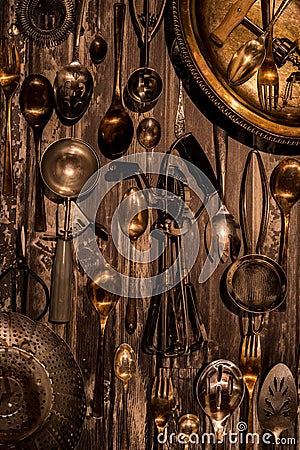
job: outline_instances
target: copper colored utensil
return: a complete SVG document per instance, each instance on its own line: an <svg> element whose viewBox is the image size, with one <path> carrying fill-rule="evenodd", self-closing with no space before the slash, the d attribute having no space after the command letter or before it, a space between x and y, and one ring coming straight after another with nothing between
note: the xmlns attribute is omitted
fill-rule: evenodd
<svg viewBox="0 0 300 450"><path fill-rule="evenodd" d="M112 100L109 108L100 123L98 131L98 142L99 148L105 157L112 159L122 156L127 150L132 140L134 132L133 124L129 115L123 105L121 93L121 71L122 53L124 29L124 25L126 6L124 3L114 3L114 32L115 54L115 63L114 84Z"/></svg>
<svg viewBox="0 0 300 450"><path fill-rule="evenodd" d="M14 41L8 38L0 38L0 83L6 99L6 124L5 147L3 185L3 193L6 195L14 195L14 188L12 155L11 132L11 123L12 99L19 85L20 75L20 65L19 54Z"/></svg>
<svg viewBox="0 0 300 450"><path fill-rule="evenodd" d="M53 89L48 79L42 75L38 74L33 74L26 77L22 85L19 99L21 111L33 131L35 144L36 166L35 219L35 231L46 231L46 214L45 210L43 186L40 175L40 167L41 149L42 135L44 128L50 119L54 108L54 98Z"/></svg>

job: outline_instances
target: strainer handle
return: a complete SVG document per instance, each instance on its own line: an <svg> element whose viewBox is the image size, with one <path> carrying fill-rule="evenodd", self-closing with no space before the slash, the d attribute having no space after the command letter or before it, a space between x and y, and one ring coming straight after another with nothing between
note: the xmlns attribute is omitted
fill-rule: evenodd
<svg viewBox="0 0 300 450"><path fill-rule="evenodd" d="M255 149L253 149L248 153L242 178L239 203L240 220L244 249L244 254L249 254L254 253L261 254L263 243L264 243L267 231L269 216L269 197L267 177L262 159L260 153ZM246 196L246 188L250 170L252 159L256 155L261 183L262 195L261 219L260 224L260 228L256 245L253 241L253 232L250 234L249 222L247 213Z"/></svg>

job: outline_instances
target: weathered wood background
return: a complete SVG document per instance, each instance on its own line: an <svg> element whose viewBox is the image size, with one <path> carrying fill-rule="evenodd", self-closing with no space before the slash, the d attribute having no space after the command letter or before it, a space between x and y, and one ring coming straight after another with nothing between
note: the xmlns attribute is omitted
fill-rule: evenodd
<svg viewBox="0 0 300 450"><path fill-rule="evenodd" d="M205 256L202 237L201 250L196 264L192 271L192 279L196 287L198 305L209 337L209 352L204 355L199 351L189 357L170 360L159 360L142 352L140 344L150 299L138 299L138 329L131 337L126 333L124 323L126 300L120 299L116 309L111 315L107 324L105 347L105 379L110 383L106 406L106 416L103 429L100 422L91 417L91 406L94 387L99 326L98 317L87 297L85 289L86 276L77 264L74 268L74 279L72 321L67 325L50 325L54 331L66 339L83 373L88 408L82 436L78 446L79 450L104 449L117 450L121 435L122 391L121 382L115 378L113 371L113 354L118 345L123 342L131 344L137 354L137 375L130 383L128 407L130 439L130 450L154 449L154 428L149 407L149 399L153 378L157 367L161 367L172 376L176 397L176 403L169 430L175 430L177 419L184 413L195 413L201 418L201 431L209 425L196 402L193 391L195 375L205 362L220 358L227 358L238 363L241 337L238 317L231 313L222 302L219 290L219 282L225 267L221 264L209 280L201 286L197 281ZM14 170L17 187L16 198L8 198L1 194L0 233L1 271L9 265L14 248L17 225L25 224L27 243L27 261L50 286L52 262L55 250L55 242L44 240L40 234L34 232L34 170L35 160L33 136L20 111L18 98L19 88L13 101L13 148ZM299 340L299 244L300 216L298 203L291 214L290 243L288 257L288 281L287 310L283 313L271 313L266 317L262 340L262 369L263 375L273 363L285 362L296 375ZM96 31L96 0L89 0L84 17L84 32L80 46L80 61L89 68L94 78L94 92L91 103L84 117L75 127L75 135L85 140L97 149L97 134L98 126L111 101L113 74L113 1L102 0L102 33L108 43L108 52L105 61L96 67L89 58L89 45ZM156 151L165 152L174 140L174 125L178 96L178 80L169 58L162 27L151 45L150 65L160 73L164 83L163 93L154 109L141 117L130 112L135 128L142 117L153 116L161 123L162 137ZM57 70L72 60L72 34L68 40L56 48L40 49L18 37L17 41L22 61L21 72L21 83L30 73L42 73L53 83ZM228 208L238 218L238 195L243 167L249 148L230 139L227 184L227 196ZM189 97L185 94L186 130L193 132L205 151L213 166L215 165L213 142L212 125L196 108ZM122 78L124 87L129 75L139 64L139 50L127 7L124 45ZM271 219L264 253L276 258L279 245L280 215L275 203L271 198ZM105 199L99 210L99 221L109 228L113 213L127 187L125 182ZM43 134L43 149L57 139L71 134L72 129L62 126L54 113ZM0 18L1 34L5 33L14 17L14 0L0 0ZM48 234L56 231L56 213L57 205L46 198ZM5 127L5 98L1 91L1 176L2 180ZM263 153L268 178L275 165L284 157ZM32 317L41 308L39 296L31 295L28 299L28 315ZM1 309L10 309L10 291L5 285L2 289ZM258 184L253 179L252 206L256 212L260 196ZM120 269L120 262L107 243L103 245L104 250L111 258L112 263ZM128 153L144 151L134 139ZM199 223L201 237L207 218L204 214ZM239 417L238 410L230 424L234 431ZM258 225L259 218L254 215L254 225ZM183 448L174 444L164 448ZM108 162L100 154L102 165ZM290 430L288 436L294 436L294 430ZM142 246L146 238L140 240ZM230 448L240 448L237 444ZM196 445L191 448L202 448Z"/></svg>

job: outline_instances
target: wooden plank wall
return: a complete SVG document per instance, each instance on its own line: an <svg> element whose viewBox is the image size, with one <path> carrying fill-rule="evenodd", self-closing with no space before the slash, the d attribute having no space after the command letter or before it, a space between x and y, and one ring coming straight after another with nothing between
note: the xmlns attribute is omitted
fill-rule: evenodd
<svg viewBox="0 0 300 450"><path fill-rule="evenodd" d="M91 406L95 377L97 344L99 339L98 317L90 304L85 291L86 275L75 263L72 320L68 325L50 325L54 331L66 339L83 373L88 408L82 436L77 450L118 449L121 431L122 393L121 382L115 378L113 371L113 356L116 348L122 341L131 344L137 354L137 375L130 383L128 405L130 440L130 450L153 449L154 429L148 402L153 377L157 367L162 367L171 376L175 387L176 403L170 425L170 430L175 430L177 419L183 414L191 412L200 416L202 430L209 426L195 400L193 392L193 383L197 372L205 362L219 358L227 358L238 363L241 336L238 317L231 313L220 299L219 282L225 267L221 264L208 281L201 285L197 281L205 256L203 241L204 227L207 219L204 215L199 222L201 241L201 250L195 266L192 271L192 279L196 287L198 305L209 337L209 351L205 356L199 351L190 356L174 359L171 364L169 360L157 360L154 356L143 354L140 344L150 299L138 299L138 328L132 336L127 335L124 326L126 299L120 299L116 309L111 315L107 324L105 350L105 378L109 383L109 392L106 404L106 416L104 425L91 417ZM19 109L19 89L13 102L13 146L14 168L17 185L16 197L11 199L1 195L0 224L0 241L1 271L9 265L16 237L16 226L24 223L26 231L28 264L50 285L52 261L56 242L44 240L40 234L34 232L34 201L33 182L35 158L33 137ZM262 340L262 365L264 374L273 363L284 362L296 373L299 337L299 245L300 217L299 204L292 210L288 262L288 282L287 311L283 313L271 313L266 317ZM88 51L90 43L96 31L96 0L89 0L84 17L84 35L80 42L80 61L89 68L94 78L94 92L91 103L84 117L75 127L75 136L84 139L97 150L97 134L98 126L111 101L113 74L113 1L102 0L102 32L108 43L108 52L105 61L97 67L90 60ZM160 73L164 84L163 94L154 109L141 117L130 112L135 129L142 117L153 116L161 123L162 137L156 151L165 152L174 140L174 124L178 95L178 81L168 55L163 26L151 45L150 58L151 66ZM21 71L21 82L30 73L42 73L53 83L57 70L72 60L72 34L68 40L55 48L40 50L19 36L17 40L22 62ZM228 209L238 218L238 195L243 167L249 148L230 139L227 184ZM185 94L186 130L193 132L205 151L211 163L215 164L213 142L212 125L195 107L189 97ZM139 64L139 52L136 38L127 8L125 31L122 81L123 87L129 75ZM271 217L265 251L269 256L277 257L279 241L280 215L274 202L271 198ZM99 221L109 228L113 213L127 187L124 182L108 196L100 207ZM43 134L43 149L57 139L71 134L72 129L62 126L54 113ZM14 18L14 0L1 0L0 5L1 31L3 34ZM57 205L46 198L48 233L54 233L56 228L56 213ZM5 121L4 95L1 91L1 158L0 175L2 180ZM284 157L268 154L262 154L268 177L275 165ZM40 296L32 294L28 300L28 315L32 317L41 307ZM1 309L10 309L10 292L7 286L1 286ZM260 195L258 185L253 179L252 208L256 212ZM108 242L103 249L120 270L120 261ZM135 137L128 153L145 151L138 145ZM231 422L233 430L240 416L238 411ZM102 166L108 161L100 155ZM139 245L144 245L147 239L142 237ZM165 448L183 448L165 444ZM230 448L240 448L237 444Z"/></svg>

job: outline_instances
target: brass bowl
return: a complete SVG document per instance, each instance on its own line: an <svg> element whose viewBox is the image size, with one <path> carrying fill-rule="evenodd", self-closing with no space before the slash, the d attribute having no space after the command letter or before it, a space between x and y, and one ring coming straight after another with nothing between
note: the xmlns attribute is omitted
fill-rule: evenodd
<svg viewBox="0 0 300 450"><path fill-rule="evenodd" d="M280 79L279 108L275 111L263 111L260 105L257 92L257 82L256 75L244 84L236 87L230 86L226 78L227 67L232 56L243 43L256 36L240 23L229 36L222 47L218 47L209 37L212 31L220 24L235 0L225 0L221 3L217 0L172 0L170 7L169 26L176 41L168 41L171 46L171 58L184 83L186 89L198 108L207 115L210 120L217 122L234 137L242 141L253 134L257 136L256 144L262 150L274 153L299 154L299 149L295 147L300 145L300 97L298 107L296 102L283 106L283 98L287 79L293 72L297 72L297 68L289 61L278 69ZM274 38L287 38L293 42L297 40L298 34L298 19L300 12L300 2L291 2L277 23L274 28ZM247 15L255 24L262 28L260 2L256 2L252 7ZM276 0L275 11L280 4L280 0Z"/></svg>

